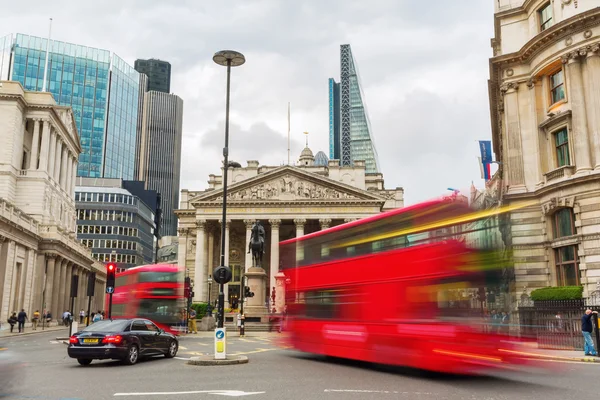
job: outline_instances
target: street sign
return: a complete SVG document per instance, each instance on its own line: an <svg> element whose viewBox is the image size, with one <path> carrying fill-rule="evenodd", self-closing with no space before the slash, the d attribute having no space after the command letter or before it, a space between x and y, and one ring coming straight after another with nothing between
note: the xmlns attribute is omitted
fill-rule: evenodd
<svg viewBox="0 0 600 400"><path fill-rule="evenodd" d="M113 294L114 292L114 287L107 286L106 289L106 293L109 294Z"/></svg>
<svg viewBox="0 0 600 400"><path fill-rule="evenodd" d="M223 326L223 328L215 328L215 359L226 359L226 330Z"/></svg>

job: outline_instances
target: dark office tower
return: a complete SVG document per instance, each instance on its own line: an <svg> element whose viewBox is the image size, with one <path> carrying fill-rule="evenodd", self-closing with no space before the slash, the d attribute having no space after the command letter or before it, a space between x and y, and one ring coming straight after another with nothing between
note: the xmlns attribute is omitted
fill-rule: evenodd
<svg viewBox="0 0 600 400"><path fill-rule="evenodd" d="M362 90L356 62L353 57L350 45L340 45L340 83L336 83L333 79L329 79L329 119L330 141L330 158L339 159L342 166L349 166L359 160L365 161L367 174L380 172L378 158Z"/></svg>
<svg viewBox="0 0 600 400"><path fill-rule="evenodd" d="M171 66L168 62L156 59L147 59L149 60L137 59L134 65L135 70L148 76L148 91L156 91L166 93L170 93Z"/></svg>
<svg viewBox="0 0 600 400"><path fill-rule="evenodd" d="M139 171L138 179L146 182L146 189L155 190L161 194L162 223L159 230L160 236L177 236L177 219L174 212L178 205L181 159L183 100L176 95L154 91L150 91L145 94L142 131L140 146Z"/></svg>
<svg viewBox="0 0 600 400"><path fill-rule="evenodd" d="M148 90L148 76L143 73L139 73L140 78L139 80L138 103L137 126L136 145L135 149L134 166L134 177L139 177L140 159L140 155L141 143L143 124L143 109L145 94Z"/></svg>

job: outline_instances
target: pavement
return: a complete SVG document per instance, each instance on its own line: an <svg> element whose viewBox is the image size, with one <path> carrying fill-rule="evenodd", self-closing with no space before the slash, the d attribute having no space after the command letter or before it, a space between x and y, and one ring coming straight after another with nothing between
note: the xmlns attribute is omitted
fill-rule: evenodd
<svg viewBox="0 0 600 400"><path fill-rule="evenodd" d="M181 338L179 355L172 360L161 357L141 361L133 366L125 366L113 361L96 361L84 368L66 355L66 345L56 339L56 331L39 333L0 338L0 347L7 349L1 353L10 354L14 362L11 380L17 387L15 393L5 399L82 400L132 399L216 399L224 397L250 397L257 400L269 399L312 400L385 400L389 399L476 400L556 400L598 397L595 383L600 372L600 364L548 358L546 365L553 367L545 372L507 372L487 377L461 377L308 355L280 347L280 334L250 334L242 338L230 335L227 341L228 354L247 355L249 364L226 366L195 366L187 364L187 360L197 355L210 354L213 350L213 338L206 334L188 335Z"/></svg>

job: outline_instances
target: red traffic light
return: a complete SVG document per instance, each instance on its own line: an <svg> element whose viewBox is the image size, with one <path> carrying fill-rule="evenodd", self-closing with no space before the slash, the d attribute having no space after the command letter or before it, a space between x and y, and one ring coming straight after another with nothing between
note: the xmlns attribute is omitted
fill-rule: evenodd
<svg viewBox="0 0 600 400"><path fill-rule="evenodd" d="M113 270L114 272L115 266L114 264L113 264L108 264L107 266L108 270L112 272Z"/></svg>

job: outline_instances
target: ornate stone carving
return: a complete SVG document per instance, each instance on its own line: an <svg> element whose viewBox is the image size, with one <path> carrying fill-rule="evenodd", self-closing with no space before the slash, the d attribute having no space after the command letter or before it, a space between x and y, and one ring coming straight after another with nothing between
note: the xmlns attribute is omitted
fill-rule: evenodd
<svg viewBox="0 0 600 400"><path fill-rule="evenodd" d="M304 226L306 223L306 219L298 218L299 219L294 219L294 223L296 226L297 227L304 227Z"/></svg>
<svg viewBox="0 0 600 400"><path fill-rule="evenodd" d="M227 219L226 222L226 228L229 228L231 224L231 219ZM223 220L221 219L219 219L219 224L222 225Z"/></svg>
<svg viewBox="0 0 600 400"><path fill-rule="evenodd" d="M511 77L514 75L514 70L510 68L506 70L506 76Z"/></svg>
<svg viewBox="0 0 600 400"><path fill-rule="evenodd" d="M275 200L283 198L306 199L358 199L354 195L324 186L320 184L303 180L289 174L282 177L258 184L255 186L234 191L228 194L228 200ZM219 201L223 199L221 195L214 200Z"/></svg>
<svg viewBox="0 0 600 400"><path fill-rule="evenodd" d="M500 91L502 95L505 95L509 90L513 90L517 91L519 87L518 83L516 82L506 82L508 83L503 83L500 87Z"/></svg>
<svg viewBox="0 0 600 400"><path fill-rule="evenodd" d="M185 236L188 234L189 230L186 228L178 228L177 231L179 236Z"/></svg>
<svg viewBox="0 0 600 400"><path fill-rule="evenodd" d="M593 33L591 30L586 30L583 35L585 39L586 38L587 39L591 37Z"/></svg>
<svg viewBox="0 0 600 400"><path fill-rule="evenodd" d="M597 55L600 50L600 43L595 43L597 44L593 44L587 47L588 49L588 57L590 56Z"/></svg>
<svg viewBox="0 0 600 400"><path fill-rule="evenodd" d="M358 219L356 218L345 218L344 221L344 223L347 223L352 222Z"/></svg>
<svg viewBox="0 0 600 400"><path fill-rule="evenodd" d="M206 227L207 221L203 219L197 219L195 222L197 229L202 229L203 231Z"/></svg>
<svg viewBox="0 0 600 400"><path fill-rule="evenodd" d="M568 37L565 41L565 45L568 46L572 45L573 41L572 37Z"/></svg>
<svg viewBox="0 0 600 400"><path fill-rule="evenodd" d="M256 220L250 219L245 219L244 222L245 225L247 230L250 230L252 227L255 221Z"/></svg>
<svg viewBox="0 0 600 400"><path fill-rule="evenodd" d="M322 229L326 229L330 227L331 225L332 220L327 218L325 219L320 219L319 221L321 228Z"/></svg>
<svg viewBox="0 0 600 400"><path fill-rule="evenodd" d="M279 219L270 219L268 221L272 228L278 229L281 223L281 220Z"/></svg>
<svg viewBox="0 0 600 400"><path fill-rule="evenodd" d="M533 89L538 81L539 80L535 77L531 77L527 82L527 85L529 89Z"/></svg>
<svg viewBox="0 0 600 400"><path fill-rule="evenodd" d="M196 246L196 241L195 239L190 241L190 245L188 250L188 254L195 254Z"/></svg>

